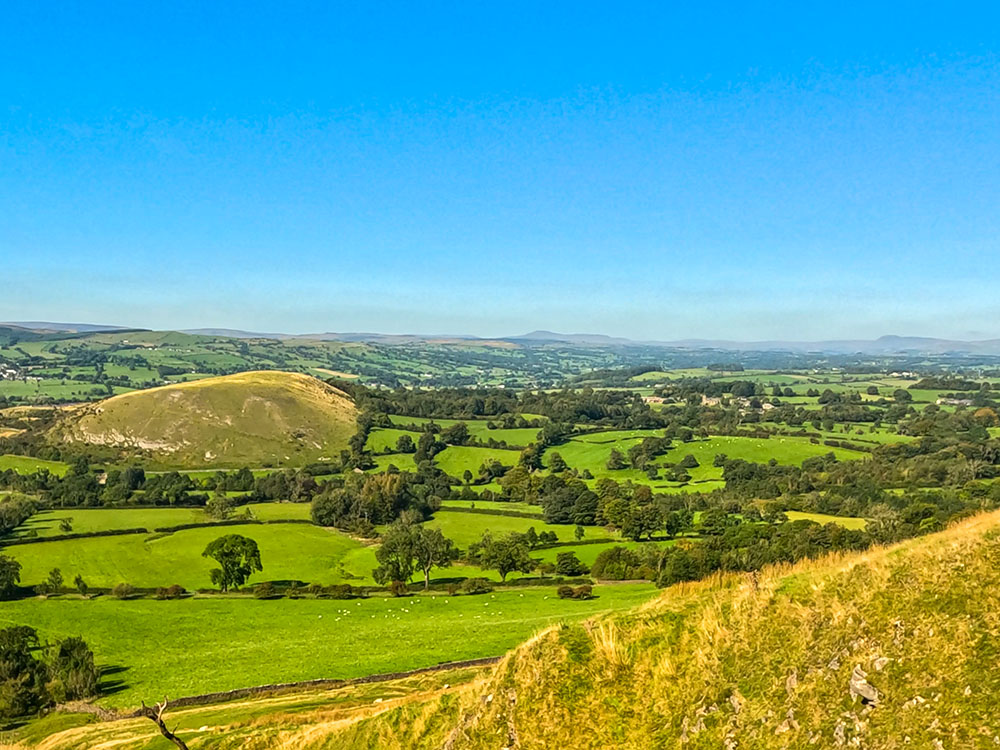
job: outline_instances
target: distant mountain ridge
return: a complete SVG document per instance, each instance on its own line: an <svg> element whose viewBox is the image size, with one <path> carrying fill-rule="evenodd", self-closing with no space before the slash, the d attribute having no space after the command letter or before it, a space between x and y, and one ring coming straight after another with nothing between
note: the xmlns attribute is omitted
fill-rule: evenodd
<svg viewBox="0 0 1000 750"><path fill-rule="evenodd" d="M466 334L392 334L372 332L324 332L297 334L274 332L259 332L227 328L204 327L193 329L178 329L179 333L194 335L243 339L330 341L394 345L429 343L478 343L497 342L526 346L557 344L597 347L656 347L682 349L759 352L764 351L827 354L856 354L879 355L908 354L961 354L1000 355L1000 338L970 341L918 336L885 335L873 340L863 339L836 339L813 341L793 341L776 339L748 341L694 338L671 340L640 340L593 333L563 333L546 330L537 330L518 335L494 337L485 337ZM117 332L148 329L111 325L30 321L0 322L0 326L22 331L80 333Z"/></svg>

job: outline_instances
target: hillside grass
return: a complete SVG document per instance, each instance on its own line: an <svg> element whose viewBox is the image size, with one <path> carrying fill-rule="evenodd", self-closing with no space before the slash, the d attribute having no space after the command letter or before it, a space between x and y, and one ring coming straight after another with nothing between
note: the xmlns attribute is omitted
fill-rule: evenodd
<svg viewBox="0 0 1000 750"><path fill-rule="evenodd" d="M355 429L356 408L344 393L309 375L277 371L252 371L128 393L67 412L51 433L52 440L110 447L146 461L151 466L168 468L227 467L275 465L296 466L336 456Z"/></svg>
<svg viewBox="0 0 1000 750"><path fill-rule="evenodd" d="M20 474L29 474L44 470L48 470L52 475L63 476L68 470L69 466L65 463L58 461L50 461L27 456L6 454L0 456L0 472L10 470Z"/></svg>
<svg viewBox="0 0 1000 750"><path fill-rule="evenodd" d="M377 747L395 750L448 746L472 750L516 742L521 747L637 750L651 747L760 748L866 747L875 750L906 747L953 748L993 747L1000 742L1000 715L995 710L1000 684L996 663L1000 630L1000 512L979 516L944 532L891 547L764 569L757 576L727 575L669 588L659 598L629 613L551 629L524 643L486 679L469 685L456 696L433 696L425 704L410 704L368 719L320 732L324 748ZM852 671L862 670L878 693L879 705L867 706L851 694ZM315 736L301 748L319 747Z"/></svg>
<svg viewBox="0 0 1000 750"><path fill-rule="evenodd" d="M560 620L576 621L598 613L630 608L648 599L656 589L649 584L597 587L595 600L566 601L556 598L554 587L530 587L477 596L415 595L398 599L386 597L357 600L273 600L200 598L175 601L138 600L118 601L106 596L90 601L72 598L7 602L0 612L0 625L29 624L48 640L78 634L92 646L100 666L124 668L112 678L121 681L120 690L98 700L104 706L131 706L164 696L178 697L263 684L323 678L345 678L414 669L443 662L499 655L540 629Z"/></svg>

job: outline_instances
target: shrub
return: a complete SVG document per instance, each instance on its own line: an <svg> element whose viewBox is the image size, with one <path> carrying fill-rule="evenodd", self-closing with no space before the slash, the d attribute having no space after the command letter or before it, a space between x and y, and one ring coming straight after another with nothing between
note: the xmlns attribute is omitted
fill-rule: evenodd
<svg viewBox="0 0 1000 750"><path fill-rule="evenodd" d="M349 584L329 585L323 592L332 599L350 599L357 598L359 594L357 590Z"/></svg>
<svg viewBox="0 0 1000 750"><path fill-rule="evenodd" d="M312 583L306 587L305 592L310 595L315 596L319 596L323 592L323 588L321 584L316 583Z"/></svg>
<svg viewBox="0 0 1000 750"><path fill-rule="evenodd" d="M557 588L557 594L560 599L574 599L585 600L593 598L592 589L590 585L585 584L575 588L568 585L562 585Z"/></svg>
<svg viewBox="0 0 1000 750"><path fill-rule="evenodd" d="M487 579L481 578L470 578L463 582L460 589L463 593L472 595L489 593L493 591L493 586Z"/></svg>
<svg viewBox="0 0 1000 750"><path fill-rule="evenodd" d="M453 596L457 594L459 590L459 584L452 583L447 585L446 590L449 595Z"/></svg>
<svg viewBox="0 0 1000 750"><path fill-rule="evenodd" d="M172 599L176 599L180 598L187 593L185 588L178 584L173 584L167 588L167 592L168 596Z"/></svg>
<svg viewBox="0 0 1000 750"><path fill-rule="evenodd" d="M268 599L276 597L276 592L275 588L271 582L264 582L257 585L254 589L254 596L258 599Z"/></svg>
<svg viewBox="0 0 1000 750"><path fill-rule="evenodd" d="M160 600L175 599L181 598L187 591L177 583L168 587L159 587L156 591L156 598Z"/></svg>
<svg viewBox="0 0 1000 750"><path fill-rule="evenodd" d="M399 581L392 581L389 586L389 590L392 595L396 597L406 596L409 591L408 587L405 582Z"/></svg>
<svg viewBox="0 0 1000 750"><path fill-rule="evenodd" d="M124 600L130 598L134 593L134 587L130 584L123 582L118 584L113 588L112 593L117 599Z"/></svg>
<svg viewBox="0 0 1000 750"><path fill-rule="evenodd" d="M291 583L286 592L286 596L290 599L298 599L301 597L302 591L300 587L296 582Z"/></svg>

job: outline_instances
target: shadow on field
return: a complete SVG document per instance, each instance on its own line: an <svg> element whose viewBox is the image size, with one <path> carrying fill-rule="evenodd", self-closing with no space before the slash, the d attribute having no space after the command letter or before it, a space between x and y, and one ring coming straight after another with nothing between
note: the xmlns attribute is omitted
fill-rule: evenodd
<svg viewBox="0 0 1000 750"><path fill-rule="evenodd" d="M122 691L127 688L127 683L122 679L117 679L113 677L127 671L129 667L118 665L103 665L99 667L99 684L98 688L101 695L111 695Z"/></svg>

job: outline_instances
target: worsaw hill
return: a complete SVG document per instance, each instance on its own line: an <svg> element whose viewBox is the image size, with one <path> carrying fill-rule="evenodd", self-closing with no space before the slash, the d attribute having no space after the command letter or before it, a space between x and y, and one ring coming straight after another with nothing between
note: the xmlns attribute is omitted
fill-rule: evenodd
<svg viewBox="0 0 1000 750"><path fill-rule="evenodd" d="M356 409L347 394L313 377L297 373L274 371L252 371L128 393L67 411L50 432L53 441L106 446L164 467L298 465L333 457L346 445L355 428Z"/></svg>

